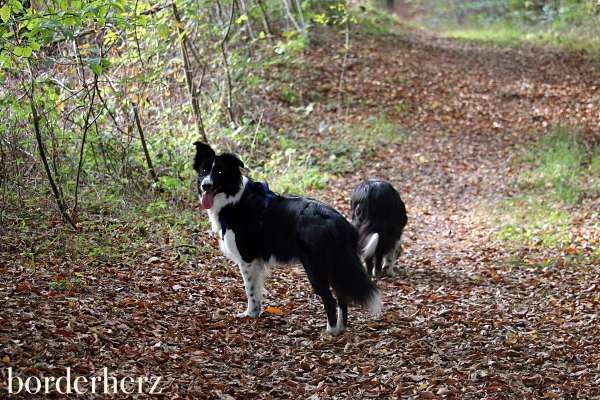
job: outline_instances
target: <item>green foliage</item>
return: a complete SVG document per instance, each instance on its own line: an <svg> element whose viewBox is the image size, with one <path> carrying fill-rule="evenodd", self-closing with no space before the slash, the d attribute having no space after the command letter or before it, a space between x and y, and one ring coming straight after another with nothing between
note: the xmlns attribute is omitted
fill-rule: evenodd
<svg viewBox="0 0 600 400"><path fill-rule="evenodd" d="M76 286L81 284L81 279L79 278L69 278L57 277L56 281L49 284L49 288L57 292L64 292L71 288L71 287Z"/></svg>
<svg viewBox="0 0 600 400"><path fill-rule="evenodd" d="M500 228L495 238L505 241L515 241L525 243L534 243L535 245L548 247L568 243L570 238L570 231L572 218L563 210L550 204L545 200L536 196L528 195L523 195L505 202L499 210L500 217Z"/></svg>
<svg viewBox="0 0 600 400"><path fill-rule="evenodd" d="M595 150L594 154L592 156L590 164L593 174L600 175L600 144L597 144Z"/></svg>
<svg viewBox="0 0 600 400"><path fill-rule="evenodd" d="M600 194L600 181L597 168L600 150L598 145L593 151L588 151L583 143L585 134L578 130L567 126L556 126L551 128L549 134L539 140L536 144L524 149L515 166L519 173L518 185L520 194L501 204L495 213L498 230L496 238L503 241L523 243L533 247L569 247L574 235L573 227L574 215L569 211L580 202L583 196L597 198ZM589 218L598 218L595 213Z"/></svg>
<svg viewBox="0 0 600 400"><path fill-rule="evenodd" d="M543 0L503 0L499 1L481 0L417 0L412 2L422 11L429 10L429 12L422 12L421 23L431 28L446 30L445 35L462 39L481 41L485 43L505 45L510 42L517 45L519 41L537 41L566 47L600 50L599 4L595 1L589 0L582 1L576 0L547 1ZM436 7L426 7L433 2Z"/></svg>
<svg viewBox="0 0 600 400"><path fill-rule="evenodd" d="M250 163L251 174L255 179L268 181L273 190L282 193L301 195L311 191L323 189L328 181L342 175L355 172L362 167L364 158L370 155L372 146L389 142L397 143L403 140L403 134L396 125L383 119L372 118L367 121L340 128L323 122L318 128L320 134L312 137L310 141L292 135L280 135L274 138L272 134L267 134L265 138L264 147L272 149L270 153L261 154L261 158L269 159L266 163L257 165Z"/></svg>
<svg viewBox="0 0 600 400"><path fill-rule="evenodd" d="M264 111L264 103L257 95L264 82L262 76L271 66L292 60L307 45L308 23L301 22L303 11L297 7L301 3L288 1L289 11L285 11L279 1L262 10L259 2L249 2L240 9L235 1L211 1L202 4L186 0L177 4L179 24L174 24L174 8L152 0L134 3L118 0L48 0L29 8L29 2L10 0L0 6L0 147L0 152L9 156L7 166L3 170L3 191L17 192L21 198L24 177L38 179L43 170L38 162L41 149L51 161L49 168L64 202L69 208L81 203L78 197L95 194L108 204L115 198L134 198L142 191L158 189L174 198L190 198L187 181L190 176L191 144L200 137L190 103L182 53L184 42L192 79L197 91L203 127L214 141L236 142L243 147L250 143L261 144L265 134L253 125ZM138 128L133 118L133 108L139 109L141 126L159 181L151 182ZM281 39L271 48L265 28L266 17ZM290 88L283 92L282 99L299 106L299 99ZM40 115L37 126L33 124L32 115L34 107ZM39 149L37 135L43 145ZM90 187L102 188L93 192Z"/></svg>
<svg viewBox="0 0 600 400"><path fill-rule="evenodd" d="M589 173L582 165L588 156L581 141L581 132L565 126L552 127L550 134L540 140L536 146L526 150L523 156L523 161L531 166L522 173L522 180L536 190L537 192L556 200L570 205L574 204L579 200L585 185L584 181Z"/></svg>
<svg viewBox="0 0 600 400"><path fill-rule="evenodd" d="M357 29L371 35L380 35L393 34L403 36L409 36L409 34L403 26L401 21L396 14L389 13L380 9L368 6L367 12L363 13L356 13L353 22L357 25Z"/></svg>

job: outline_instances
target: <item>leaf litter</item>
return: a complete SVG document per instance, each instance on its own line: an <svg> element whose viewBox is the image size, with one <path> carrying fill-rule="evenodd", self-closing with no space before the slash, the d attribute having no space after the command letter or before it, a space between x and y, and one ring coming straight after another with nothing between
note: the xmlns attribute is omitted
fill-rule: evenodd
<svg viewBox="0 0 600 400"><path fill-rule="evenodd" d="M63 233L55 244L36 254L33 269L29 242L11 221L2 230L1 252L8 257L0 262L0 362L2 398L7 396L7 368L20 377L64 376L67 366L73 375L100 376L105 367L115 376L161 376L164 396L169 399L236 398L356 399L361 398L525 398L597 398L600 394L600 330L598 323L598 262L569 263L567 248L564 262L542 266L508 263L506 246L491 239L494 229L484 215L490 199L511 197L515 192L513 164L515 146L533 141L550 123L580 124L597 140L600 115L590 103L600 88L596 67L582 54L530 48L499 49L459 44L418 31L409 37L394 36L373 38L356 32L352 40L343 92L354 100L348 110L326 107L336 99L342 60L325 60L331 49L342 51L341 41L324 33L303 56L303 63L292 70L305 94L314 89L323 99L305 119L279 103L280 115L269 123L296 132L297 140L336 134L336 129L317 130L322 121L333 126L340 113L347 113L349 122L361 123L386 111L385 118L397 125L401 140L374 144L362 154L363 165L354 172L330 180L319 196L349 217L349 194L362 177L386 178L399 190L409 210L409 224L404 235L404 253L397 263L398 277L378 279L384 295L384 312L377 318L355 308L350 311L350 330L334 338L323 334L325 319L322 307L300 267L274 267L266 284L265 311L258 320L234 318L246 302L243 284L236 267L217 251L197 250L186 256L169 245L160 232L148 232L143 242L110 244L114 257L75 257L65 250L75 246L58 221L39 235ZM194 233L198 249L214 248L215 238L205 232ZM591 220L578 222L597 249L598 235ZM116 396L124 398L151 398L147 393ZM525 260L534 249L514 250ZM112 221L122 225L121 233L133 229L124 221ZM585 206L599 210L597 197ZM89 233L89 239L101 241L101 235ZM81 398L95 398L90 392Z"/></svg>

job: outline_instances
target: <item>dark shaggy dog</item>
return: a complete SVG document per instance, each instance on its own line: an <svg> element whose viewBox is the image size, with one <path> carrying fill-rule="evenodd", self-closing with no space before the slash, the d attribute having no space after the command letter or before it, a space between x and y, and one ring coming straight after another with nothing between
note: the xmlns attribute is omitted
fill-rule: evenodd
<svg viewBox="0 0 600 400"><path fill-rule="evenodd" d="M391 277L395 275L393 267L395 259L400 256L402 250L401 243L402 232L407 223L407 215L405 206L398 193L389 182L378 179L372 179L361 183L356 187L351 197L352 222L359 230L360 236L359 245L369 273L372 277L377 273L381 273L382 267L387 268L387 275Z"/></svg>
<svg viewBox="0 0 600 400"><path fill-rule="evenodd" d="M365 272L358 255L358 231L340 214L330 207L318 201L302 197L280 196L270 192L265 184L253 181L241 173L242 161L232 154L216 155L210 146L197 141L194 168L198 174L197 181L202 207L207 210L213 229L220 237L219 245L224 254L238 265L243 277L248 301L247 310L237 317L248 316L256 319L261 311L261 301L263 297L263 279L268 267L274 264L286 264L297 261L302 263L312 287L322 300L327 314L327 331L333 335L347 327L347 308L350 303L364 306L377 313L381 307L381 293ZM336 317L336 301L332 295L330 287L336 295L339 312Z"/></svg>

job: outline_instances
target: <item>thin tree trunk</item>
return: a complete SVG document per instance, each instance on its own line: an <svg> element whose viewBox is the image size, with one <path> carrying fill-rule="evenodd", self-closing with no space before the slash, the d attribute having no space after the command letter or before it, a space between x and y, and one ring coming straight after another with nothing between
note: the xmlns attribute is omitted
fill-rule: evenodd
<svg viewBox="0 0 600 400"><path fill-rule="evenodd" d="M345 49L344 56L342 64L342 68L339 85L337 102L338 104L338 112L340 112L342 107L341 101L341 97L343 88L343 84L346 66L347 56L349 48L349 25L348 16L346 16L345 37Z"/></svg>
<svg viewBox="0 0 600 400"><path fill-rule="evenodd" d="M231 108L232 102L232 86L226 50L225 49L225 44L228 38L229 33L232 25L234 14L234 6L232 3L231 7L231 11L229 21L225 35L222 41L220 46L222 51L225 67L225 71L227 76L228 86L228 92L227 109L229 118L231 122L235 124L235 122ZM217 2L220 8L220 2L221 1L217 0Z"/></svg>
<svg viewBox="0 0 600 400"><path fill-rule="evenodd" d="M271 30L270 26L266 12L266 9L262 0L257 0L260 8L264 27L265 27L265 32L269 38L272 44L274 44L274 39L273 39Z"/></svg>
<svg viewBox="0 0 600 400"><path fill-rule="evenodd" d="M179 32L182 36L181 49L184 66L184 71L192 108L192 113L196 123L199 135L201 136L204 143L209 143L204 129L197 96L197 92L191 75L191 68L186 48L186 37L180 20L178 15L178 11L174 2L172 5L174 17L177 23Z"/></svg>
<svg viewBox="0 0 600 400"><path fill-rule="evenodd" d="M88 112L85 119L85 123L80 152L80 155L77 172L76 183L74 191L74 195L75 203L72 210L74 213L78 204L78 189L80 181L80 176L83 163L83 156L86 139L88 130L91 124L89 124L89 119L92 113L95 98L98 75L94 74L94 82L93 84L91 100Z"/></svg>
<svg viewBox="0 0 600 400"><path fill-rule="evenodd" d="M306 25L304 18L300 0L296 0L296 4L298 9L298 12L300 16L300 19L303 31L302 32L304 35L307 42L308 44L308 37Z"/></svg>
<svg viewBox="0 0 600 400"><path fill-rule="evenodd" d="M32 93L30 99L31 103L31 108L33 116L34 130L39 149L40 154L47 176L50 185L54 195L56 202L63 217L74 230L78 230L76 225L68 213L61 197L59 189L56 184L52 175L45 151L41 135L41 132L39 124L39 118ZM32 83L32 92L34 89Z"/></svg>
<svg viewBox="0 0 600 400"><path fill-rule="evenodd" d="M250 14L248 9L244 0L240 0L242 5L242 9L243 9L246 15L245 24L248 30L250 36L252 40L256 39L254 35L250 18Z"/></svg>
<svg viewBox="0 0 600 400"><path fill-rule="evenodd" d="M288 16L288 17L296 28L296 30L300 33L304 32L303 31L303 29L301 28L291 12L291 10L287 1L288 0L282 0L285 9Z"/></svg>
<svg viewBox="0 0 600 400"><path fill-rule="evenodd" d="M158 183L158 178L156 173L153 167L152 161L148 150L146 142L141 125L137 106L134 106L134 116L137 128L139 132L142 145L143 149L146 159L149 170L153 180Z"/></svg>

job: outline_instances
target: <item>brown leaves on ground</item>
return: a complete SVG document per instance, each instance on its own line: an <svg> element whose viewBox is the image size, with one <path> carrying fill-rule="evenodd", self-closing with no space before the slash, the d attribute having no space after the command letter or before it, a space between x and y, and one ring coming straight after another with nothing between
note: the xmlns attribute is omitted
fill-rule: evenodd
<svg viewBox="0 0 600 400"><path fill-rule="evenodd" d="M204 232L195 236L198 249L186 255L148 226L145 240L127 244L118 239L130 229L125 221L110 221L123 226L113 236L113 254L93 257L72 257L67 249L76 245L73 237L34 256L11 219L2 232L1 250L8 258L0 261L0 365L2 398L7 396L7 368L20 377L63 377L68 366L73 376L102 376L104 367L115 377L162 376L160 387L168 398L264 398L415 398L508 398L541 399L594 398L600 396L600 347L598 322L598 265L549 264L546 268L506 265L502 246L494 242L476 210L485 199L510 195L506 184L514 179L511 167L513 145L550 123L577 122L597 136L599 117L593 101L600 87L593 65L583 61L580 55L529 49L493 49L464 45L425 36L374 38L354 35L344 89L358 106L348 109L350 121L366 120L385 107L389 118L409 133L401 144L389 143L374 146L361 172L331 181L325 199L347 215L349 193L362 177L380 176L393 182L409 208L409 225L404 236L404 254L397 264L399 276L378 280L384 294L384 314L375 318L358 309L350 309L350 330L333 339L322 334L326 315L300 267L275 267L267 281L265 311L258 320L234 318L245 306L243 283L236 267L215 250L215 238ZM319 119L335 119L326 109L326 102L335 98L342 59L331 62L323 58L342 44L324 39L305 55L305 65L293 73L307 77L324 99L310 117L299 122L284 114L278 124L296 129L300 136L333 134L331 129L318 134ZM106 236L89 234L90 240L103 240ZM56 232L61 226L50 226L46 232ZM146 392L130 398L150 398Z"/></svg>

